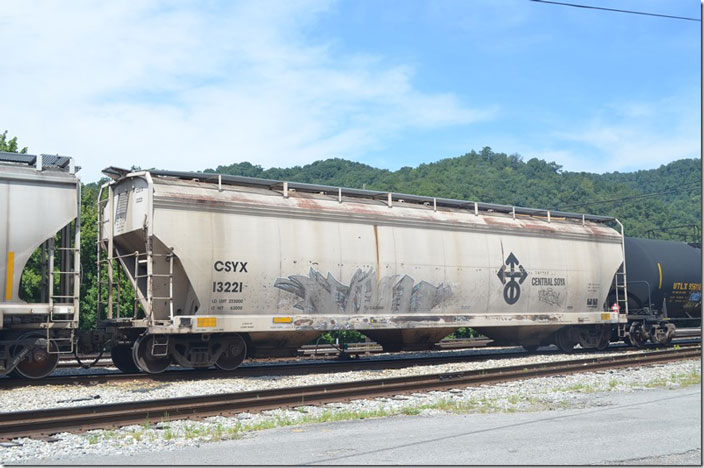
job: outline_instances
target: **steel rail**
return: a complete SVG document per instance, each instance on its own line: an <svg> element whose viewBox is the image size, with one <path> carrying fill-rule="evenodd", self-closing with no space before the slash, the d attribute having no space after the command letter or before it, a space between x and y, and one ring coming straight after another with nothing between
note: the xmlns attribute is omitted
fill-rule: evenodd
<svg viewBox="0 0 704 468"><path fill-rule="evenodd" d="M384 352L382 347L376 342L363 342L359 343L349 343L345 345L335 345L326 343L317 345L303 345L298 350L299 357L313 357L336 356L342 354L355 355L367 355L380 353ZM493 340L486 338L460 338L456 339L444 339L435 344L435 350L475 348L488 346ZM60 356L58 367L79 367L75 357L71 356ZM112 361L108 353L91 367L100 367L112 365ZM94 361L98 357L98 353L92 353L79 356L82 362L89 362Z"/></svg>
<svg viewBox="0 0 704 468"><path fill-rule="evenodd" d="M310 345L303 345L298 350L298 357L303 358L326 357L336 357L342 354L353 356L368 355L383 353L383 349L377 342L364 342L360 343L350 343L346 345L334 345L330 344ZM445 339L435 344L435 351L440 350L458 349L486 347L493 341L487 338L460 338L458 339ZM81 368L73 355L70 356L60 356L57 368ZM108 353L89 367L110 367L114 365ZM83 363L95 361L99 354L94 353L78 356Z"/></svg>
<svg viewBox="0 0 704 468"><path fill-rule="evenodd" d="M336 360L327 360L311 362L292 362L268 364L255 363L243 365L233 371L223 371L216 369L178 369L168 370L161 374L129 373L116 372L112 373L92 374L58 375L36 380L9 378L0 378L0 389L34 386L59 385L82 385L121 381L145 380L154 381L197 380L262 376L267 375L297 375L366 370L392 369L460 362L468 362L493 358L509 358L525 356L527 351L503 352L487 352L483 352L469 355L461 352L453 352L428 356L403 357L395 356L387 358ZM558 351L544 351L533 355L553 355Z"/></svg>
<svg viewBox="0 0 704 468"><path fill-rule="evenodd" d="M417 366L438 365L459 362L469 362L490 359L499 359L520 357L528 355L527 351L497 351L482 349L467 355L468 351L450 351L444 354L425 356L404 357L397 355L386 358L377 357L369 359L335 360L308 362L290 362L271 364L252 363L244 365L233 371L223 371L215 369L173 369L160 374L132 373L123 373L119 372L96 374L82 374L50 376L43 379L34 380L11 378L0 378L0 389L5 389L34 386L59 385L91 385L110 382L147 380L165 382L181 380L203 380L271 375L299 375L368 370L396 369ZM700 345L700 340L685 339L672 344L683 347L696 346ZM637 348L629 348L624 345L612 344L607 352L623 352L623 347L636 352ZM560 354L558 350L550 349L530 354L534 356ZM653 344L649 349L656 348Z"/></svg>
<svg viewBox="0 0 704 468"><path fill-rule="evenodd" d="M299 358L328 357L335 357L343 353L351 356L370 355L383 352L383 348L374 341L358 343L349 343L346 347L342 345L323 344L315 345L303 345L298 350ZM464 338L444 339L436 343L432 351L470 349L474 348L489 347L493 340L485 337L476 337L472 338ZM701 337L701 328L689 328L687 329L677 329L675 337L680 338L690 338ZM62 355L59 359L58 368L79 368L75 357ZM106 355L89 367L109 367L113 366L110 356ZM94 353L78 356L83 363L94 361L99 355Z"/></svg>
<svg viewBox="0 0 704 468"><path fill-rule="evenodd" d="M188 418L198 418L242 412L255 412L277 408L319 404L423 391L440 390L554 375L636 366L701 357L701 345L695 348L667 350L615 356L457 372L397 377L276 389L194 396L156 400L5 413L0 413L0 440L9 440L21 437L44 436L60 432L77 431Z"/></svg>

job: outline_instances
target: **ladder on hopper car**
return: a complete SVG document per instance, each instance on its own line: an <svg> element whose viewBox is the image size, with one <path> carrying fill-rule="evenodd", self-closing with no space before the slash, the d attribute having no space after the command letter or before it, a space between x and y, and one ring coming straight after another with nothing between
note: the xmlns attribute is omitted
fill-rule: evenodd
<svg viewBox="0 0 704 468"><path fill-rule="evenodd" d="M74 350L74 332L78 322L80 298L80 213L77 218L60 230L60 245L56 247L56 239L52 237L42 244L40 253L41 271L41 299L48 302L48 311L46 325L46 334L47 352L51 354L72 354ZM51 333L58 329L70 330L68 334L64 333L60 336L56 333ZM58 278L58 287L54 280ZM78 198L80 202L80 189Z"/></svg>
<svg viewBox="0 0 704 468"><path fill-rule="evenodd" d="M616 218L615 222L620 226L622 255L623 261L616 273L614 279L615 301L614 305L619 315L618 335L621 339L627 334L626 325L626 318L628 315L628 302L626 258L624 229L622 224Z"/></svg>
<svg viewBox="0 0 704 468"><path fill-rule="evenodd" d="M74 328L72 324L76 324L79 311L80 291L80 230L77 225L73 246L70 242L72 228L70 224L61 230L61 246L56 248L54 239L48 240L48 295L49 313L47 317L47 351L51 354L72 354L74 350ZM52 329L61 326L71 329L69 336L60 336L52 335ZM55 268L55 254L58 250L59 256L59 269ZM53 279L59 276L58 295L55 289L56 285Z"/></svg>

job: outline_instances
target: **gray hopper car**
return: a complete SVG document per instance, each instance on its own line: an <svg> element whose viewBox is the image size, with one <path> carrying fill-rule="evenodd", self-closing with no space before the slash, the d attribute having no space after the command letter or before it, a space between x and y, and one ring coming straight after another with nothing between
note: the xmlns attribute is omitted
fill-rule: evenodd
<svg viewBox="0 0 704 468"><path fill-rule="evenodd" d="M216 366L234 370L247 355L286 355L328 330L355 329L390 350L424 349L460 327L472 327L501 344L520 344L528 349L553 342L566 351L579 344L586 348L604 348L614 330L627 321L623 229L613 218L391 193L209 174L160 171L129 171L110 167L104 171L113 180L102 187L99 203L100 261L104 263L102 282L108 285L107 300L98 314L113 337L112 357L121 368L160 372L173 363L188 367ZM119 304L114 288L117 263L136 290L135 305ZM612 303L608 295L615 276L620 279L619 294Z"/></svg>
<svg viewBox="0 0 704 468"><path fill-rule="evenodd" d="M80 184L72 158L62 156L17 154L0 152L0 280L3 284L0 299L0 375L10 372L15 375L28 378L42 378L56 367L60 353L72 353L79 316L80 228ZM34 298L22 297L20 289L21 276L32 254L39 249L41 296Z"/></svg>

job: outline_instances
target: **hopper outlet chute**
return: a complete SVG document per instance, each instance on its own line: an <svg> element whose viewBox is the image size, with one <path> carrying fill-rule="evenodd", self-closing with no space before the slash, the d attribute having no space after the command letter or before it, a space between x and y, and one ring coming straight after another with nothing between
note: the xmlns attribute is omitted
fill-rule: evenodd
<svg viewBox="0 0 704 468"><path fill-rule="evenodd" d="M115 255L119 262L122 269L135 291L135 299L139 304L147 317L154 321L161 321L172 320L175 315L195 315L200 307L200 302L190 282L179 257L169 248L164 245L158 238L153 237L147 242L138 231L113 238L113 243Z"/></svg>
<svg viewBox="0 0 704 468"><path fill-rule="evenodd" d="M135 292L134 307L124 306L122 310L130 310L135 319L140 318L139 308L144 312L144 316L151 324L155 321L171 321L175 315L192 315L198 313L200 302L189 279L182 261L177 252L152 232L152 215L153 186L148 173L135 173L130 176L103 186L99 198L99 225L102 248L98 261L101 265L100 272L108 276L108 297L105 316L109 319L120 317L119 295L115 286L119 284L121 273L114 271L114 260L118 260L120 271L126 276Z"/></svg>

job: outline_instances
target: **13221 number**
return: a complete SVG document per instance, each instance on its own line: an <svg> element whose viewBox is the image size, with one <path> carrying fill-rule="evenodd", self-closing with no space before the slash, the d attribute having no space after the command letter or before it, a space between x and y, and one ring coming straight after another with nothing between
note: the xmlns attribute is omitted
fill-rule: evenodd
<svg viewBox="0 0 704 468"><path fill-rule="evenodd" d="M235 293L239 293L243 291L243 282L213 282L212 291L214 292Z"/></svg>

